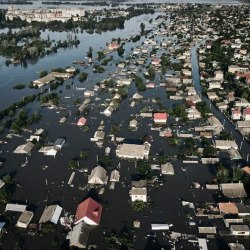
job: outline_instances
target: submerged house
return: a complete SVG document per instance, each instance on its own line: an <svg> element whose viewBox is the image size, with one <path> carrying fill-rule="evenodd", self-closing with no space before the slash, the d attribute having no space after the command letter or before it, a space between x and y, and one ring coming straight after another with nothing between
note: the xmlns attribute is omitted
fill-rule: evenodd
<svg viewBox="0 0 250 250"><path fill-rule="evenodd" d="M138 124L137 120L135 119L134 119L130 121L129 124L129 128L134 129L136 129Z"/></svg>
<svg viewBox="0 0 250 250"><path fill-rule="evenodd" d="M27 144L19 145L14 151L14 153L19 154L29 154L33 148L34 146L34 144L30 142L25 143Z"/></svg>
<svg viewBox="0 0 250 250"><path fill-rule="evenodd" d="M112 106L108 106L103 112L104 115L108 117L111 116L112 112L113 114L114 108Z"/></svg>
<svg viewBox="0 0 250 250"><path fill-rule="evenodd" d="M146 184L147 184L146 180L142 180L138 181L132 181L131 197L131 201L133 202L136 201L140 201L147 202L147 189Z"/></svg>
<svg viewBox="0 0 250 250"><path fill-rule="evenodd" d="M87 120L83 117L82 117L78 120L77 125L78 126L84 126L85 125Z"/></svg>
<svg viewBox="0 0 250 250"><path fill-rule="evenodd" d="M67 236L67 239L69 239L69 246L72 247L83 248L87 248L87 246L90 230L91 232L91 226L88 225L84 222L82 221L73 227L72 231L69 232Z"/></svg>
<svg viewBox="0 0 250 250"><path fill-rule="evenodd" d="M127 159L148 159L150 150L150 145L146 143L139 145L141 144L130 144L124 143L120 145L119 144L116 150L116 153L117 157Z"/></svg>
<svg viewBox="0 0 250 250"><path fill-rule="evenodd" d="M42 223L50 222L54 224L57 224L58 221L62 211L62 207L61 207L58 205L49 205L51 206L47 206L44 210L42 215L39 221L39 224Z"/></svg>
<svg viewBox="0 0 250 250"><path fill-rule="evenodd" d="M33 83L32 81L33 85L38 86L39 88L45 85L50 83L56 79L52 74L49 74L43 77L33 81Z"/></svg>
<svg viewBox="0 0 250 250"><path fill-rule="evenodd" d="M220 184L220 187L222 192L225 197L232 198L240 198L247 197L247 196L243 183L226 183L224 184Z"/></svg>
<svg viewBox="0 0 250 250"><path fill-rule="evenodd" d="M167 113L154 113L154 120L155 124L166 124L168 116Z"/></svg>
<svg viewBox="0 0 250 250"><path fill-rule="evenodd" d="M174 169L172 164L170 163L164 163L166 164L162 164L161 167L161 174L166 175L174 175Z"/></svg>
<svg viewBox="0 0 250 250"><path fill-rule="evenodd" d="M42 153L47 156L53 156L55 157L58 152L59 151L60 151L65 142L65 139L63 138L58 138L53 145L47 146L42 147L38 152Z"/></svg>
<svg viewBox="0 0 250 250"><path fill-rule="evenodd" d="M107 171L102 167L100 166L96 166L91 172L90 176L88 178L88 184L99 185L107 184L107 179L108 179L107 175Z"/></svg>
<svg viewBox="0 0 250 250"><path fill-rule="evenodd" d="M120 178L120 175L119 171L115 169L115 170L112 171L110 177L110 182L119 182Z"/></svg>
<svg viewBox="0 0 250 250"><path fill-rule="evenodd" d="M75 220L74 224L76 225L82 221L89 225L95 225L93 226L99 225L101 217L102 209L102 205L101 205L97 202L91 198L89 198L79 204L75 215Z"/></svg>
<svg viewBox="0 0 250 250"><path fill-rule="evenodd" d="M34 215L35 214L31 211L29 211L25 210L21 215L18 220L16 226L19 227L23 228L27 228L32 219Z"/></svg>

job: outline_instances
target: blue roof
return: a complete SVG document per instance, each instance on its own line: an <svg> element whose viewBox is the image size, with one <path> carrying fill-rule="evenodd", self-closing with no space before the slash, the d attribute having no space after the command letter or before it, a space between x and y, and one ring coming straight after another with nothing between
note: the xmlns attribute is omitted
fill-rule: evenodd
<svg viewBox="0 0 250 250"><path fill-rule="evenodd" d="M0 229L2 229L6 223L7 222L0 222Z"/></svg>

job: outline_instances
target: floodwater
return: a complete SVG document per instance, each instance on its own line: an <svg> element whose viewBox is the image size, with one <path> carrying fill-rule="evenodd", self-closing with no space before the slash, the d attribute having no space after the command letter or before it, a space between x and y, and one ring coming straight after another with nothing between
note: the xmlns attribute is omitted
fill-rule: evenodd
<svg viewBox="0 0 250 250"><path fill-rule="evenodd" d="M62 98L62 110L58 112L40 107L38 103L31 104L27 106L29 110L38 110L42 111L43 119L37 124L31 126L32 130L42 127L48 131L47 138L52 141L59 137L66 137L66 144L55 158L43 156L35 150L28 157L28 164L24 167L19 166L25 161L25 157L12 154L14 148L25 141L31 134L25 133L23 137L9 140L8 144L1 145L2 155L6 160L5 167L1 170L1 175L9 173L15 177L20 185L16 189L12 197L13 201L26 202L36 207L34 221L38 221L43 209L46 205L56 203L61 205L65 211L74 214L78 203L88 196L94 197L101 200L105 204L102 215L100 226L93 231L90 236L90 244L96 244L99 249L109 249L104 242L104 232L110 232L114 229L118 232L124 228L131 228L134 219L140 220L142 227L135 232L135 249L159 249L154 242L145 238L151 231L149 224L153 222L173 224L173 231L192 234L197 232L187 224L185 209L181 207L181 199L194 202L205 201L209 202L213 201L212 192L207 190L196 190L191 192L190 187L193 180L197 180L202 185L212 181L213 168L196 164L187 165L187 170L184 174L181 170L183 164L177 160L173 160L175 175L164 177L164 185L156 189L149 186L148 193L153 207L139 213L134 212L131 207L129 193L131 182L131 176L136 173L135 164L125 161L121 161L121 181L115 187L114 191L106 189L103 195L98 196L95 190L79 190L79 187L85 186L87 181L87 175L77 171L72 183L75 187L70 187L67 183L72 171L68 167L68 162L72 159L79 156L80 151L84 149L91 149L90 157L86 160L80 160L80 165L91 170L97 162L97 154L100 158L106 146L111 147L111 155L113 159L111 169L115 168L118 164L115 154L116 145L106 140L103 148L97 148L90 140L102 119L104 122L106 135L113 123L122 124L122 129L117 135L131 139L138 139L147 134L154 136L151 151L152 155L162 152L166 155L173 156L178 152L178 148L169 146L165 139L158 136L158 132L149 130L153 119L145 118L138 118L140 128L135 132L131 132L128 128L128 121L131 114L135 115L143 107L147 105L147 98L154 96L159 96L164 104L169 107L174 103L167 98L165 92L160 87L141 93L145 98L141 103L137 103L133 109L129 107L129 100L136 91L133 85L129 90L128 98L123 101L119 109L109 118L99 114L105 108L100 106L106 97L111 97L106 93L99 93L100 101L96 101L91 104L90 113L86 118L90 129L86 134L75 125L78 118L73 113L78 109L72 105L74 99L83 95L82 91L74 90L72 85L70 90L66 90L65 86L72 81L70 80L57 90L62 92L61 96L69 96L70 100ZM78 34L81 44L75 49L59 50L57 54L40 59L32 64L28 63L27 67L13 66L6 67L2 58L1 63L0 103L1 109L29 94L40 91L38 90L30 90L27 86L23 91L12 90L13 86L21 81L26 84L38 77L36 72L42 70L50 71L52 67L67 67L75 60L83 60L89 47L92 46L95 52L104 48L112 38L127 37L139 33L141 22L145 22L147 28L151 27L148 21L152 18L156 17L158 13L154 15L144 15L133 18L125 23L125 29L90 35L86 33ZM26 236L25 243L27 250L40 248L41 249L60 249L51 245L54 234L43 237L36 237ZM85 69L90 75L88 81L81 84L74 78L74 86L86 86L89 90L97 82L106 77L115 70L114 64L118 61L117 53L113 52L114 60L108 68L108 72L101 74L90 73L90 69ZM4 249L14 249L15 240L13 233L9 233L4 239ZM169 249L169 241L163 237L162 233L157 233L160 248ZM62 39L66 37L66 33L53 33L46 30L43 35ZM143 39L135 43L127 43L124 47L128 56L131 49L142 43ZM59 125L59 120L70 110L72 114L64 125ZM219 249L215 240L210 249ZM191 245L185 249L198 249ZM178 243L176 249L180 249L182 243ZM169 123L176 123L171 118Z"/></svg>
<svg viewBox="0 0 250 250"><path fill-rule="evenodd" d="M96 57L96 52L102 50L106 47L106 43L110 43L113 38L127 38L140 33L140 25L142 21L146 24L146 28L150 29L153 25L148 22L151 18L154 18L160 14L156 13L153 15L142 15L131 19L125 22L124 29L118 29L114 31L103 32L102 34L89 34L85 32L76 34L80 42L77 48L67 49L59 49L57 53L53 55L49 55L29 62L26 66L21 68L20 65L15 66L13 65L5 66L5 58L0 58L0 73L1 77L0 84L0 109L3 109L12 103L21 100L21 98L34 92L35 91L27 88L20 91L13 91L12 88L18 83L22 83L28 86L30 82L40 77L37 72L44 70L51 71L52 68L64 67L71 65L73 61L84 60L86 61L85 57L90 45L93 49L93 56ZM51 32L47 30L42 34L42 39L47 39L48 34L51 40L54 39L63 41L67 39L67 32ZM139 44L137 42L129 47L125 46L127 53L131 51L129 50ZM118 55L116 52L114 56Z"/></svg>

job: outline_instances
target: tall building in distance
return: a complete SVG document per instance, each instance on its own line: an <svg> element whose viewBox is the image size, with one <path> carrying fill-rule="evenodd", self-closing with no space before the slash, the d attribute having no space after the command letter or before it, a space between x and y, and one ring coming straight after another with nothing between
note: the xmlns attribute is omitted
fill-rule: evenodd
<svg viewBox="0 0 250 250"><path fill-rule="evenodd" d="M41 22L60 21L65 22L70 19L71 19L72 17L73 21L77 21L81 19L81 18L85 16L85 10L80 8L76 9L67 8L45 9L40 8L38 9L17 9L12 5L11 4L8 8L6 15L6 20L11 20L11 21L15 18L19 18L24 21L25 19L28 23L34 21Z"/></svg>

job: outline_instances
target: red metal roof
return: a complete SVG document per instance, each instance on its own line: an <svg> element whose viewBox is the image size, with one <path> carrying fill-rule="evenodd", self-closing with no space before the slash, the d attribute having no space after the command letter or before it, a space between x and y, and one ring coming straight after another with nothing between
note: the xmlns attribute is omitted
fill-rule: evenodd
<svg viewBox="0 0 250 250"><path fill-rule="evenodd" d="M244 111L245 114L250 114L250 107L247 107Z"/></svg>
<svg viewBox="0 0 250 250"><path fill-rule="evenodd" d="M82 117L78 120L77 125L80 126L84 126L86 122L86 119L83 117Z"/></svg>
<svg viewBox="0 0 250 250"><path fill-rule="evenodd" d="M79 204L75 215L75 223L80 221L84 219L86 217L91 220L98 225L100 221L102 209L102 206L94 200L91 198L89 198Z"/></svg>
<svg viewBox="0 0 250 250"><path fill-rule="evenodd" d="M241 114L241 111L238 109L236 109L231 112L234 114Z"/></svg>
<svg viewBox="0 0 250 250"><path fill-rule="evenodd" d="M154 113L154 120L167 120L167 116L168 117L167 113Z"/></svg>

